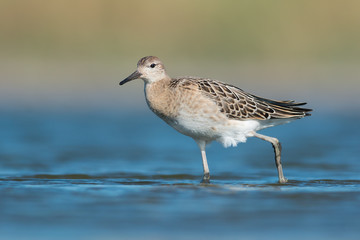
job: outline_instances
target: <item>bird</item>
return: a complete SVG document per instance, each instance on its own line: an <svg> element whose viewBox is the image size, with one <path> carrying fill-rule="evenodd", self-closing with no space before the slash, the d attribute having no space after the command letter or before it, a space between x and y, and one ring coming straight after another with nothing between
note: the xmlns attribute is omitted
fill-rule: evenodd
<svg viewBox="0 0 360 240"><path fill-rule="evenodd" d="M220 81L198 77L183 77L171 78L167 73L163 63L157 56L145 56L138 61L136 70L118 84L122 85L136 79L142 79L144 83L145 100L148 106L154 113L177 131L194 139L201 151L203 171L202 183L210 183L210 173L206 153L206 146L213 141L217 141L225 147L235 146L239 143L245 143L248 137L255 137L266 141L272 144L275 155L275 163L278 175L278 182L282 184L288 181L284 176L281 161L281 145L278 139L258 133L259 130L287 123L310 115L311 109L300 107L306 104L305 102L296 102L291 100L281 101L269 99L248 93L237 87Z"/></svg>

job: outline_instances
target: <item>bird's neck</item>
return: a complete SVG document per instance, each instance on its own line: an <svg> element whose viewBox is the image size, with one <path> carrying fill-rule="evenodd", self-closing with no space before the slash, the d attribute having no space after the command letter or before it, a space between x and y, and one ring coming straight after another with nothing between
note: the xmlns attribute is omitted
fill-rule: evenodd
<svg viewBox="0 0 360 240"><path fill-rule="evenodd" d="M148 83L145 82L145 95L147 103L150 109L156 114L160 117L167 121L167 119L175 118L177 116L178 108L175 103L175 95L173 89L169 87L171 80L170 78L165 78L156 82Z"/></svg>

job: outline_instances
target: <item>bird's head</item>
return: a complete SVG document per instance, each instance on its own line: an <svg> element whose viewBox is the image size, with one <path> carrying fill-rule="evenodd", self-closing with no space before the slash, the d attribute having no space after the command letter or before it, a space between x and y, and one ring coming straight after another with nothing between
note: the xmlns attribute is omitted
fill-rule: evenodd
<svg viewBox="0 0 360 240"><path fill-rule="evenodd" d="M129 76L127 78L120 82L120 86L132 80L137 79L142 79L147 83L152 83L163 79L168 77L165 70L164 66L160 59L154 56L148 56L140 59L137 64L137 70L134 72Z"/></svg>

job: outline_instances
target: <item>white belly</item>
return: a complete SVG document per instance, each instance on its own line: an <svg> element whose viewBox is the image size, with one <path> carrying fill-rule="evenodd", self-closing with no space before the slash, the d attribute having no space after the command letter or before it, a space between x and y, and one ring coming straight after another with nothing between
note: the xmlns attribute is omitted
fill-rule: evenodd
<svg viewBox="0 0 360 240"><path fill-rule="evenodd" d="M217 114L211 113L207 114L200 111L196 113L192 112L182 111L174 121L168 123L178 131L183 134L191 137L197 140L204 140L208 142L215 141L222 143L224 147L235 146L240 142L245 142L247 138L253 136L253 131L258 131L260 125L258 121L254 120L247 120L243 121L237 120L233 120L229 119L224 115L219 112L215 113Z"/></svg>

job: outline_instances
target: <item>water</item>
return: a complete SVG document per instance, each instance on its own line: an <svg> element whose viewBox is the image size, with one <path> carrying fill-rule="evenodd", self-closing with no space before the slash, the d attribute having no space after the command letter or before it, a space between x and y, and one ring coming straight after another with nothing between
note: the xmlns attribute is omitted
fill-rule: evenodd
<svg viewBox="0 0 360 240"><path fill-rule="evenodd" d="M261 133L278 137L283 145L283 164L285 176L289 179L289 184L277 185L277 176L271 144L252 138L235 148L225 149L215 142L207 150L212 182L209 186L200 184L202 173L201 155L196 145L190 138L180 135L150 113L126 112L122 114L114 114L107 112L72 112L40 111L31 113L22 111L2 111L0 121L0 227L1 239L202 239L319 239L359 239L360 229L360 128L355 126L360 120L359 116L336 116L324 113L271 129L266 129Z"/></svg>

